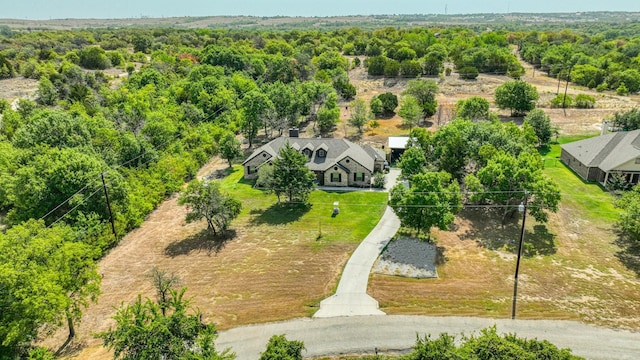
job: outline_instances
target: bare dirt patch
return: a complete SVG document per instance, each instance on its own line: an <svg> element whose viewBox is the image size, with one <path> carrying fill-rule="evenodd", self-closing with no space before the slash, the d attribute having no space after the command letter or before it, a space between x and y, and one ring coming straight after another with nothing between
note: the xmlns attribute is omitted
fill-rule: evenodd
<svg viewBox="0 0 640 360"><path fill-rule="evenodd" d="M13 78L0 80L0 98L5 99L11 103L13 101L19 98L29 98L33 97L38 87L38 80L30 79L19 76Z"/></svg>

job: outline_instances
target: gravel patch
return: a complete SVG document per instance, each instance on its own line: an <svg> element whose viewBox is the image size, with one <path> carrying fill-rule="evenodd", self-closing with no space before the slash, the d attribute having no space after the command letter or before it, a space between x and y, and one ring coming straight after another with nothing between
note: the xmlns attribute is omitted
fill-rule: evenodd
<svg viewBox="0 0 640 360"><path fill-rule="evenodd" d="M415 278L438 278L436 267L437 255L437 247L433 244L409 238L399 238L390 242L386 248L376 261L372 270L374 273Z"/></svg>

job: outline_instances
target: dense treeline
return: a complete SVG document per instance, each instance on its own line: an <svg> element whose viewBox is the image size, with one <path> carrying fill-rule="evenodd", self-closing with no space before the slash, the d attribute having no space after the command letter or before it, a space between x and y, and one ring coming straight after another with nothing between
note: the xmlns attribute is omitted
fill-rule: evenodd
<svg viewBox="0 0 640 360"><path fill-rule="evenodd" d="M578 85L599 90L615 90L620 95L638 92L640 88L640 36L620 36L615 32L600 33L589 35L564 30L559 32L542 32L534 31L518 34L518 39L514 40L520 45L522 58L528 62L546 72L551 76L569 80Z"/></svg>

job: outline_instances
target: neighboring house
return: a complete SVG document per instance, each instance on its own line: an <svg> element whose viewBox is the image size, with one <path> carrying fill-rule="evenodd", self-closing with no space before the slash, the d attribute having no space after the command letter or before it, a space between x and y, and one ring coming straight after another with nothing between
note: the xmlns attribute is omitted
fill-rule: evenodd
<svg viewBox="0 0 640 360"><path fill-rule="evenodd" d="M406 149L409 141L409 137L388 137L388 146L390 150L391 154L390 156L391 162L398 161Z"/></svg>
<svg viewBox="0 0 640 360"><path fill-rule="evenodd" d="M626 132L617 132L562 145L561 160L583 178L588 181L594 181L605 184L612 173L622 174L630 184L638 184L640 175L640 130Z"/></svg>
<svg viewBox="0 0 640 360"><path fill-rule="evenodd" d="M332 186L345 187L349 186L360 187L369 187L374 172L383 170L385 159L384 151L368 146L361 146L344 139L322 138L279 137L255 150L243 163L244 169L244 178L249 179L257 178L257 172L260 166L270 163L277 157L281 148L288 142L294 148L307 156L307 165L316 175L317 183L321 186Z"/></svg>

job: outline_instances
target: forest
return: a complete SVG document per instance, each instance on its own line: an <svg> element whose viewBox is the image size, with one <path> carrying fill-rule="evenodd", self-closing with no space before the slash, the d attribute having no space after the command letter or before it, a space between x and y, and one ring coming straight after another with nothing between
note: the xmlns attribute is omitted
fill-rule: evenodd
<svg viewBox="0 0 640 360"><path fill-rule="evenodd" d="M496 74L518 79L525 72L517 56L549 76L581 86L626 96L640 92L640 36L623 31L541 30L477 30L456 26L436 27L315 30L247 30L147 28L24 31L0 28L0 79L33 79L39 83L35 96L11 102L0 99L0 257L0 356L26 355L43 330L67 326L71 337L84 307L100 293L100 278L95 265L125 234L139 226L161 202L179 191L213 155L224 156L224 139L238 137L249 150L293 127L309 125L314 129L313 136L331 136L336 129L341 105L359 97L347 73L355 67L365 67L370 77L438 79L453 73L471 81L481 74ZM479 146L456 158L456 149L469 137L502 133L494 147L509 146L503 158L534 147L538 141L530 128L478 126L462 121L433 138L423 133L423 141L438 141L438 148L426 155L447 163L441 166L460 181L469 158L475 163L487 163ZM434 115L426 107L423 116Z"/></svg>

